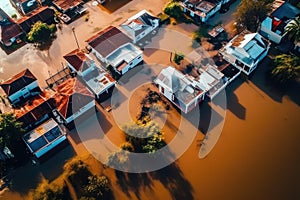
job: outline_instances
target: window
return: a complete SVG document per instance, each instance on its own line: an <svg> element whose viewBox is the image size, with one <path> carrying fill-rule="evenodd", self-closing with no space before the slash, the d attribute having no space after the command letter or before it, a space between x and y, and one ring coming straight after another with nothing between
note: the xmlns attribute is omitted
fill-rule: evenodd
<svg viewBox="0 0 300 200"><path fill-rule="evenodd" d="M164 89L165 88L161 87L161 93L164 94Z"/></svg>

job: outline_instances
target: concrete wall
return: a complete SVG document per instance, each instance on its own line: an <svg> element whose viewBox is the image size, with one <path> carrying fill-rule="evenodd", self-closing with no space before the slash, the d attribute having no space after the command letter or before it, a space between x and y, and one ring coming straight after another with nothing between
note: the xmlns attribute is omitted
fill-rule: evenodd
<svg viewBox="0 0 300 200"><path fill-rule="evenodd" d="M87 111L94 107L95 107L95 101L93 100L87 104L78 111L78 112L75 113L74 112L72 116L68 117L65 121L67 124L71 122L75 119L77 118L83 114Z"/></svg>

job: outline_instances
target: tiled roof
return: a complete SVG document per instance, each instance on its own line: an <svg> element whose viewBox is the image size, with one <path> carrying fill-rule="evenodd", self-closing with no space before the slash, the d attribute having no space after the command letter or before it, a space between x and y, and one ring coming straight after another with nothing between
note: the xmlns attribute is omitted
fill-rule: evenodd
<svg viewBox="0 0 300 200"><path fill-rule="evenodd" d="M131 41L129 37L122 32L117 28L112 26L110 26L105 29L101 31L86 41L89 45L93 48L104 57L106 57L121 46Z"/></svg>
<svg viewBox="0 0 300 200"><path fill-rule="evenodd" d="M90 91L79 81L75 78L70 78L68 79L62 83L56 88L57 94L55 98L58 107L57 109L65 119L66 119L71 116L78 111L83 107L90 102L94 100L94 97Z"/></svg>
<svg viewBox="0 0 300 200"><path fill-rule="evenodd" d="M81 51L77 49L76 49L64 56L63 56L66 61L71 65L78 71L82 70L83 64L85 63L83 62L87 60L87 59L86 55Z"/></svg>
<svg viewBox="0 0 300 200"><path fill-rule="evenodd" d="M25 69L25 70L15 75L9 79L1 83L0 85L6 94L9 96L13 94L26 86L37 80L35 76L31 73L29 69Z"/></svg>
<svg viewBox="0 0 300 200"><path fill-rule="evenodd" d="M82 4L82 0L54 0L53 2L56 6L65 11L66 10L72 7L78 6L81 2Z"/></svg>
<svg viewBox="0 0 300 200"><path fill-rule="evenodd" d="M0 8L0 39L4 44L11 41L8 41L12 38L14 38L22 34L23 32L18 24L14 23L12 19Z"/></svg>
<svg viewBox="0 0 300 200"><path fill-rule="evenodd" d="M42 7L25 16L18 20L18 23L25 32L29 32L33 24L34 24L38 21L41 21L48 24L52 24L54 21L54 15L55 11L52 9L48 7Z"/></svg>
<svg viewBox="0 0 300 200"><path fill-rule="evenodd" d="M43 118L46 114L51 113L54 108L55 110L56 105L55 101L53 97L50 92L43 91L43 92L29 100L21 107L17 109L13 109L16 116L19 121L23 122L23 126L26 127L31 124L33 124L37 121Z"/></svg>

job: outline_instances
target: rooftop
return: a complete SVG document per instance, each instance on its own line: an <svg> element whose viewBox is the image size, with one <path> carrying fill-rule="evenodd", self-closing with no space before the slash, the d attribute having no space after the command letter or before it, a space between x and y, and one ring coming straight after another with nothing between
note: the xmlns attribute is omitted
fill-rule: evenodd
<svg viewBox="0 0 300 200"><path fill-rule="evenodd" d="M138 48L132 44L130 43L127 44L119 48L110 55L107 58L108 62L114 67L116 67L124 62L129 63L135 58L139 55L143 54L142 53L142 51Z"/></svg>
<svg viewBox="0 0 300 200"><path fill-rule="evenodd" d="M64 11L69 9L70 8L75 7L82 3L82 0L54 0L53 3L61 9L64 10Z"/></svg>
<svg viewBox="0 0 300 200"><path fill-rule="evenodd" d="M29 69L26 69L17 74L5 81L0 84L0 85L6 94L9 96L13 94L26 86L37 80L35 76L31 73Z"/></svg>
<svg viewBox="0 0 300 200"><path fill-rule="evenodd" d="M208 1L201 1L199 5L198 4L196 8L202 12L205 13L211 12L210 11L217 5L213 3Z"/></svg>
<svg viewBox="0 0 300 200"><path fill-rule="evenodd" d="M114 84L115 84L115 81L108 73L101 69L97 67L95 67L94 70L85 75L83 78L88 86L90 90L92 90L94 94L100 95L98 94L100 94L106 90Z"/></svg>
<svg viewBox="0 0 300 200"><path fill-rule="evenodd" d="M83 107L90 102L94 100L94 96L92 94L80 81L75 78L69 78L57 86L56 87L55 89L57 93L55 99L58 106L57 110L61 113L64 118L66 119L71 116L75 113L77 112Z"/></svg>
<svg viewBox="0 0 300 200"><path fill-rule="evenodd" d="M145 10L142 10L133 16L129 18L126 22L122 24L122 27L126 29L125 30L130 29L135 33L133 34L138 35L148 28L152 26L154 26L153 21L154 20L159 20L159 18L155 17L149 13Z"/></svg>
<svg viewBox="0 0 300 200"><path fill-rule="evenodd" d="M284 18L289 19L293 19L300 14L300 10L294 6L287 2L285 2L281 4L276 4L276 0L275 2L274 5L280 5L277 8L275 7L274 11L270 14L271 16L276 18L280 20Z"/></svg>
<svg viewBox="0 0 300 200"><path fill-rule="evenodd" d="M163 69L155 80L157 84L161 85L169 89L176 97L179 100L186 105L193 101L195 98L204 93L204 91L199 88L194 88L192 84L192 81L188 76L184 75L173 67L169 65L169 67Z"/></svg>
<svg viewBox="0 0 300 200"><path fill-rule="evenodd" d="M44 91L43 92L27 101L24 105L18 108L15 108L13 111L19 121L23 122L23 126L26 127L30 125L35 123L35 122L40 120L47 114L51 113L53 109L57 108L56 107L56 104L52 93Z"/></svg>
<svg viewBox="0 0 300 200"><path fill-rule="evenodd" d="M23 139L27 145L30 149L32 153L36 152L47 146L59 138L64 135L59 127L59 125L52 119L50 119L42 124L38 127L30 132L29 132L23 136Z"/></svg>
<svg viewBox="0 0 300 200"><path fill-rule="evenodd" d="M86 41L86 42L100 54L104 57L106 57L123 45L130 42L132 40L131 39L117 28L112 26L110 26L105 29L101 31Z"/></svg>
<svg viewBox="0 0 300 200"><path fill-rule="evenodd" d="M40 8L35 10L29 14L23 17L19 20L17 22L25 32L29 32L31 28L32 25L38 21L41 21L47 23L53 23L55 11L51 8L47 7L40 7Z"/></svg>
<svg viewBox="0 0 300 200"><path fill-rule="evenodd" d="M66 61L76 69L76 71L83 71L89 67L85 61L89 60L88 59L86 55L80 50L76 49L64 56L63 56Z"/></svg>
<svg viewBox="0 0 300 200"><path fill-rule="evenodd" d="M226 53L233 55L249 65L257 60L260 55L264 52L268 45L268 43L264 38L263 40L262 36L257 33L242 32L242 33L236 36L226 45L224 49L225 49Z"/></svg>

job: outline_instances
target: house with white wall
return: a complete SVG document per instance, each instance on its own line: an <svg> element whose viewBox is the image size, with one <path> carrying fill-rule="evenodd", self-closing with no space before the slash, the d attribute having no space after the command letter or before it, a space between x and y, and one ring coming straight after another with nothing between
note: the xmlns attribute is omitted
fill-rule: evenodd
<svg viewBox="0 0 300 200"><path fill-rule="evenodd" d="M37 158L41 157L60 144L67 139L66 134L62 129L53 119L49 119L49 120L45 122L31 131L25 134L22 138L30 152Z"/></svg>
<svg viewBox="0 0 300 200"><path fill-rule="evenodd" d="M7 80L3 81L0 85L1 87L4 91L11 104L15 105L22 102L30 97L40 93L41 89L39 88L37 80L35 76L31 73L29 69L25 69Z"/></svg>
<svg viewBox="0 0 300 200"><path fill-rule="evenodd" d="M149 34L154 32L155 29L159 27L160 19L154 16L147 11L143 10L131 17L125 22L121 25L121 27L127 35L131 38L133 43L135 44Z"/></svg>
<svg viewBox="0 0 300 200"><path fill-rule="evenodd" d="M57 110L53 113L55 117L64 123L66 127L70 129L74 127L74 120L82 116L89 111L93 111L95 108L95 99L93 94L76 78L69 78L54 88L56 92L55 100L57 105Z"/></svg>
<svg viewBox="0 0 300 200"><path fill-rule="evenodd" d="M184 13L191 17L197 22L207 22L207 20L219 11L223 5L229 2L231 0L187 0L180 2L181 5Z"/></svg>
<svg viewBox="0 0 300 200"><path fill-rule="evenodd" d="M182 74L182 73L171 66L163 69L154 81L157 85L160 92L162 94L178 108L185 113L187 113L197 106L199 102L203 100L205 96L205 91L199 88L194 87L193 80L187 75Z"/></svg>
<svg viewBox="0 0 300 200"><path fill-rule="evenodd" d="M120 75L124 74L128 71L136 66L143 61L143 52L137 47L131 43L131 39L125 34L117 28L110 25L109 27L101 31L86 41L88 44L88 46L100 61L107 67L111 66L116 73Z"/></svg>
<svg viewBox="0 0 300 200"><path fill-rule="evenodd" d="M273 11L262 21L260 29L260 34L271 41L277 44L281 42L285 35L285 30L288 24L300 14L300 9L297 8L289 3L282 0L275 0L273 3Z"/></svg>
<svg viewBox="0 0 300 200"><path fill-rule="evenodd" d="M112 78L112 76L101 67L97 65L95 61L88 55L77 49L73 51L64 56L64 58L67 62L67 66L69 67L71 71L76 73L79 80L83 82L83 84L87 86L90 91L94 94L96 99L105 99L105 98L110 96L115 86L116 81Z"/></svg>
<svg viewBox="0 0 300 200"><path fill-rule="evenodd" d="M76 49L69 53L63 56L63 57L67 63L67 67L73 72L80 76L83 76L93 70L93 69L96 65L94 60L87 54L86 54L80 50Z"/></svg>
<svg viewBox="0 0 300 200"><path fill-rule="evenodd" d="M240 34L236 36L230 41L219 51L225 60L240 70L247 75L251 74L258 65L259 62L263 60L266 56L270 47L270 43L258 33L252 33L245 31Z"/></svg>

